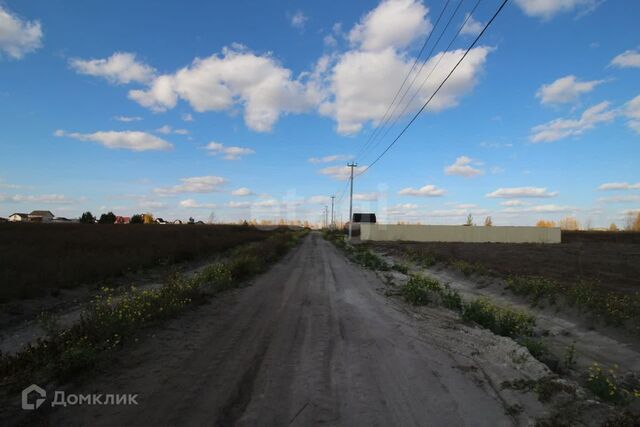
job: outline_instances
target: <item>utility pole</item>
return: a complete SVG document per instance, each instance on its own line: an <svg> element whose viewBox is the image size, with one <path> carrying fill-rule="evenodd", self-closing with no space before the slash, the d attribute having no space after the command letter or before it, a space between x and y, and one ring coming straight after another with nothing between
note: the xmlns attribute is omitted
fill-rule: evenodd
<svg viewBox="0 0 640 427"><path fill-rule="evenodd" d="M353 178L354 168L358 165L354 162L350 163L346 165L351 168L350 173L350 192L349 215L349 222L348 237L350 241L352 237L352 229L353 215L352 211L353 193Z"/></svg>
<svg viewBox="0 0 640 427"><path fill-rule="evenodd" d="M325 228L328 228L328 207L326 204L324 207L324 218Z"/></svg>
<svg viewBox="0 0 640 427"><path fill-rule="evenodd" d="M331 198L331 224L330 228L332 231L335 227L334 212L334 203L335 195L332 195Z"/></svg>

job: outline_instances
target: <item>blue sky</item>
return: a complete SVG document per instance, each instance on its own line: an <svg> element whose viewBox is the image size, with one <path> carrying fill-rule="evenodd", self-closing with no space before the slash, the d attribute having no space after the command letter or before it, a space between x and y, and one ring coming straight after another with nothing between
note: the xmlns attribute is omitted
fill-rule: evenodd
<svg viewBox="0 0 640 427"><path fill-rule="evenodd" d="M409 0L342 2L283 1L253 2L101 2L26 0L0 0L0 215L46 208L60 216L75 217L87 209L97 213L112 210L121 216L146 211L165 218L232 220L282 218L318 221L331 193L338 196L336 218L348 218L348 197L343 197L347 160L366 166L382 151L441 82L501 2L497 0L482 0L457 38L453 38L476 2L464 0L453 16L458 0L451 0L421 59L433 48L433 55L422 68L410 68L446 2ZM417 121L379 162L355 181L356 210L376 211L383 221L461 224L471 212L479 223L489 214L496 225L532 225L539 219L557 220L570 215L594 226L623 225L626 213L640 210L640 39L637 31L640 3L593 0L511 0ZM363 150L405 77L415 82L393 116L394 127L370 149ZM450 16L451 25L435 45Z"/></svg>

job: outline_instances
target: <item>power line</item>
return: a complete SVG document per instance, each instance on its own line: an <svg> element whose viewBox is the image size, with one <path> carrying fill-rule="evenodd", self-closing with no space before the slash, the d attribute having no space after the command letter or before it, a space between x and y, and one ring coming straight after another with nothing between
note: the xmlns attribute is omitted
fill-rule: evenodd
<svg viewBox="0 0 640 427"><path fill-rule="evenodd" d="M376 143L372 145L370 152L374 150L387 135L390 131L404 115L407 110L412 104L416 97L423 88L433 73L439 66L445 54L443 53L438 59L420 85L415 91L400 113L396 115L391 125L387 127L382 136ZM443 52L448 52L455 41L459 36L462 30L477 8L481 0L477 0L474 6L459 27L455 35L450 41ZM414 77L412 84L418 76L422 70L422 66L419 72ZM436 45L440 41L440 37L436 43ZM427 63L425 62L423 66ZM409 92L407 91L405 95ZM451 22L451 18L449 23Z"/></svg>
<svg viewBox="0 0 640 427"><path fill-rule="evenodd" d="M417 77L421 73L423 68L431 57L435 49L446 32L464 1L465 0L460 0L457 5L439 36L431 48L428 54L425 58L416 74L414 74L413 78L398 102L394 107L390 115L383 119L382 125L377 126L375 130L380 132L368 140L365 146L373 144L375 146L374 142L381 139L379 137L382 131L393 117L395 117L394 124L399 116L395 116L395 113L410 90ZM388 133L389 127L387 130L382 138ZM364 146L363 149L359 154L365 151ZM411 74L411 70L405 79ZM390 110L391 105L389 107Z"/></svg>
<svg viewBox="0 0 640 427"><path fill-rule="evenodd" d="M502 10L508 1L509 0L503 0L503 2L494 14L474 40L468 47L463 55L451 70L429 98L420 109L412 118L396 137L378 157L361 172L357 175L358 177L364 174L384 156L395 144L422 112L449 79L453 73L486 31Z"/></svg>
<svg viewBox="0 0 640 427"><path fill-rule="evenodd" d="M401 85L396 92L383 117L380 123L384 123L390 110L404 86L409 77L415 68L423 52L432 36L451 0L447 0L445 5L441 11L434 25L427 36L411 68L405 77ZM378 124L365 143L357 156L366 149L367 144L375 138L377 132L380 128L380 124ZM460 0L459 7L463 0ZM444 30L446 32L446 26Z"/></svg>

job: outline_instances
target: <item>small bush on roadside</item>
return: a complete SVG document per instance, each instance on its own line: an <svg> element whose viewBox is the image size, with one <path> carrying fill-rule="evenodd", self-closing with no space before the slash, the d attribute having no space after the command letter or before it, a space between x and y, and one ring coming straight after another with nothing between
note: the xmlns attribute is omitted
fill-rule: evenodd
<svg viewBox="0 0 640 427"><path fill-rule="evenodd" d="M462 260L450 260L451 267L452 266L460 271L467 277L473 274L484 275L490 275L490 271L484 265L477 263L472 263Z"/></svg>
<svg viewBox="0 0 640 427"><path fill-rule="evenodd" d="M507 278L507 288L517 295L531 296L535 304L544 298L549 298L555 301L555 297L561 289L556 282L542 277L530 276L517 276Z"/></svg>
<svg viewBox="0 0 640 427"><path fill-rule="evenodd" d="M197 281L202 284L211 287L215 292L226 290L234 287L233 274L231 270L224 263L216 263L206 267L200 272L196 278Z"/></svg>
<svg viewBox="0 0 640 427"><path fill-rule="evenodd" d="M516 341L521 345L527 348L531 355L535 358L539 360L545 355L549 354L549 350L545 344L541 340L530 337L521 337Z"/></svg>
<svg viewBox="0 0 640 427"><path fill-rule="evenodd" d="M391 268L394 270L399 272L403 274L408 274L409 270L409 268L406 264L394 263Z"/></svg>
<svg viewBox="0 0 640 427"><path fill-rule="evenodd" d="M587 388L602 400L613 402L620 400L622 396L621 390L619 388L615 376L615 369L605 369L596 363L594 363L588 370Z"/></svg>
<svg viewBox="0 0 640 427"><path fill-rule="evenodd" d="M263 271L264 265L261 259L257 258L256 256L246 255L241 255L231 260L228 264L229 270L234 280L243 281L254 275Z"/></svg>
<svg viewBox="0 0 640 427"><path fill-rule="evenodd" d="M499 335L515 338L515 337L531 335L535 322L535 318L529 314L509 308L497 306L485 298L479 298L465 305L462 314L463 320L475 322Z"/></svg>
<svg viewBox="0 0 640 427"><path fill-rule="evenodd" d="M357 262L366 268L373 270L386 271L391 270L389 264L380 257L367 249L360 249L355 252L354 257Z"/></svg>
<svg viewBox="0 0 640 427"><path fill-rule="evenodd" d="M460 295L458 292L446 286L440 294L441 299L443 306L449 309L460 312L463 308L464 304Z"/></svg>
<svg viewBox="0 0 640 427"><path fill-rule="evenodd" d="M432 300L434 296L439 295L444 289L440 283L437 280L416 274L411 276L408 282L402 287L401 292L402 295L406 301L414 305L426 305Z"/></svg>

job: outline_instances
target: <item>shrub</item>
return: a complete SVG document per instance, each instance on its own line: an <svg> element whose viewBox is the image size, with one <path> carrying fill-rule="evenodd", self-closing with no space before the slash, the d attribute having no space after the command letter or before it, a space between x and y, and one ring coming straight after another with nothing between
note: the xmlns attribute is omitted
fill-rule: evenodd
<svg viewBox="0 0 640 427"><path fill-rule="evenodd" d="M459 293L452 289L447 286L443 290L440 295L443 306L452 310L458 311L458 312L462 311L464 305L461 297Z"/></svg>
<svg viewBox="0 0 640 427"><path fill-rule="evenodd" d="M490 271L486 267L481 264L477 263L472 263L462 260L453 260L449 262L453 267L461 271L467 277L473 274L485 275L489 275Z"/></svg>
<svg viewBox="0 0 640 427"><path fill-rule="evenodd" d="M541 358L549 353L547 346L540 340L529 337L521 337L516 341L521 345L527 348L530 353L533 357L537 359L541 359Z"/></svg>
<svg viewBox="0 0 640 427"><path fill-rule="evenodd" d="M534 302L536 303L543 298L550 298L555 299L555 295L561 290L557 283L549 279L543 277L527 276L517 276L507 278L507 288L517 295L522 295L531 296Z"/></svg>
<svg viewBox="0 0 640 427"><path fill-rule="evenodd" d="M196 280L200 283L210 287L215 291L222 291L234 287L233 276L232 272L225 264L217 263L206 267L200 272L196 278Z"/></svg>
<svg viewBox="0 0 640 427"><path fill-rule="evenodd" d="M262 261L255 256L247 255L242 255L233 259L228 263L228 267L234 280L243 281L256 274L262 271L264 265Z"/></svg>
<svg viewBox="0 0 640 427"><path fill-rule="evenodd" d="M417 274L411 276L408 282L401 288L401 293L405 300L414 305L427 305L431 299L433 294L439 294L444 289L437 280L429 278Z"/></svg>
<svg viewBox="0 0 640 427"><path fill-rule="evenodd" d="M615 369L605 369L596 363L594 363L588 370L587 388L603 401L619 401L622 396L617 384L615 376Z"/></svg>
<svg viewBox="0 0 640 427"><path fill-rule="evenodd" d="M509 308L496 306L486 298L482 297L475 300L465 305L462 314L462 318L466 321L472 321L490 330L499 335L515 338L521 336L531 335L535 322L535 318L529 314Z"/></svg>
<svg viewBox="0 0 640 427"><path fill-rule="evenodd" d="M358 249L354 255L356 262L369 269L374 270L386 271L391 270L389 264L380 257L372 252L366 249Z"/></svg>
<svg viewBox="0 0 640 427"><path fill-rule="evenodd" d="M404 264L394 263L391 268L391 269L399 272L403 274L408 274L409 268L408 266Z"/></svg>

